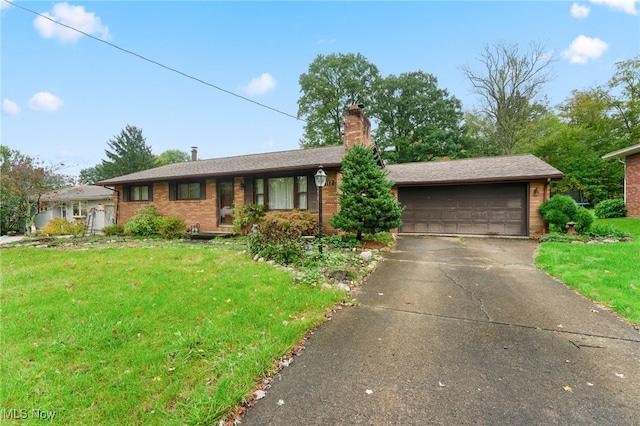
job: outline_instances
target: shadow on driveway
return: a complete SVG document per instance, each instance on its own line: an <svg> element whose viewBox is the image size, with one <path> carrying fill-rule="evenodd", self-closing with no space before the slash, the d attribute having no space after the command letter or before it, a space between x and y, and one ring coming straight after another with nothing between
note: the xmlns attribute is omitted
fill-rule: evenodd
<svg viewBox="0 0 640 426"><path fill-rule="evenodd" d="M265 397L246 413L242 425L327 425L524 424L621 425L640 424L640 334L637 328L532 266L537 243L526 240L471 238L462 243L458 238L401 236L395 249L370 277L357 298L361 305L341 310L306 341L306 348L274 382Z"/></svg>

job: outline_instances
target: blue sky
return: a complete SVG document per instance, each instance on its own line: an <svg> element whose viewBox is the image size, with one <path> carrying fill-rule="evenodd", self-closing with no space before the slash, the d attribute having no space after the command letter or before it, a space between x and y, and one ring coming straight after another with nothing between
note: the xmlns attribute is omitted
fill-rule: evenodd
<svg viewBox="0 0 640 426"><path fill-rule="evenodd" d="M574 90L605 84L613 74L615 62L633 58L640 53L640 0L553 1L346 2L90 1L10 1L206 82L295 116L300 92L298 78L318 54L360 53L380 69L381 76L421 70L437 77L439 85L461 100L465 109L471 110L479 103L459 68L463 65L479 68L477 60L484 45L504 41L526 48L530 41L542 42L555 57L554 79L544 90L553 105L560 103ZM67 165L61 172L73 175L104 160L108 142L128 124L140 127L155 155L169 149L189 150L196 145L202 159L299 148L303 122L243 100L150 63L101 42L72 32L1 0L1 60L2 143L47 163Z"/></svg>

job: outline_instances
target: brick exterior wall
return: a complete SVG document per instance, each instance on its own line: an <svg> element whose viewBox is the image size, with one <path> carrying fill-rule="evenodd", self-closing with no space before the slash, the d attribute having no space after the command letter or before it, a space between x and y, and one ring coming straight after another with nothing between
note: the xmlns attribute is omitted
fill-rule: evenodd
<svg viewBox="0 0 640 426"><path fill-rule="evenodd" d="M153 201L123 201L124 186L116 186L117 195L116 222L124 224L142 208L147 206L154 205L161 216L168 216L177 215L184 219L189 228L199 222L201 232L231 232L232 225L219 225L218 210L218 195L216 179L206 179L206 200L169 200L169 182L157 182L153 184ZM244 191L240 187L243 182L243 178L234 178L235 198L235 206L238 207L244 204Z"/></svg>
<svg viewBox="0 0 640 426"><path fill-rule="evenodd" d="M328 222L339 210L338 197L337 199L338 191L338 187L342 181L342 174L335 171L327 171L327 183L323 188L323 210L322 214L323 232L326 235L333 235L336 231Z"/></svg>
<svg viewBox="0 0 640 426"><path fill-rule="evenodd" d="M625 162L625 202L627 209L627 217L640 218L640 153L628 156L627 155Z"/></svg>

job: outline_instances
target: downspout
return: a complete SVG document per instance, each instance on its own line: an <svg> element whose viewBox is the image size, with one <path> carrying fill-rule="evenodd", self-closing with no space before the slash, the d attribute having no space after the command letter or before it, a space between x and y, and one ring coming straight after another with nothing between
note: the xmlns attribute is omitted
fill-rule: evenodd
<svg viewBox="0 0 640 426"><path fill-rule="evenodd" d="M551 180L551 178L547 178L543 188L543 202L547 201L547 190L550 184Z"/></svg>
<svg viewBox="0 0 640 426"><path fill-rule="evenodd" d="M623 177L624 175L623 184L623 200L626 206L627 198L627 188L626 169L626 157L623 158L618 158L618 161L624 165L624 172Z"/></svg>
<svg viewBox="0 0 640 426"><path fill-rule="evenodd" d="M107 186L103 186L106 188L112 190L116 194L115 201L114 212L115 220L114 224L118 223L119 211L119 198L120 192L116 190L115 191L115 187L111 188Z"/></svg>

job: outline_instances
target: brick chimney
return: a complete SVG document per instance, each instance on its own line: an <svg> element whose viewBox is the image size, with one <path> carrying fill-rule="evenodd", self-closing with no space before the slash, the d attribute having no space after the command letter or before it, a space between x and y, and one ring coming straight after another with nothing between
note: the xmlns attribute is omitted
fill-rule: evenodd
<svg viewBox="0 0 640 426"><path fill-rule="evenodd" d="M191 161L197 161L197 153L198 155L197 147L193 146L191 148Z"/></svg>
<svg viewBox="0 0 640 426"><path fill-rule="evenodd" d="M371 125L369 120L365 115L363 109L365 105L360 104L356 105L352 105L345 113L344 132L344 142L345 150L351 150L357 143L365 146L369 146L373 145L371 141Z"/></svg>

